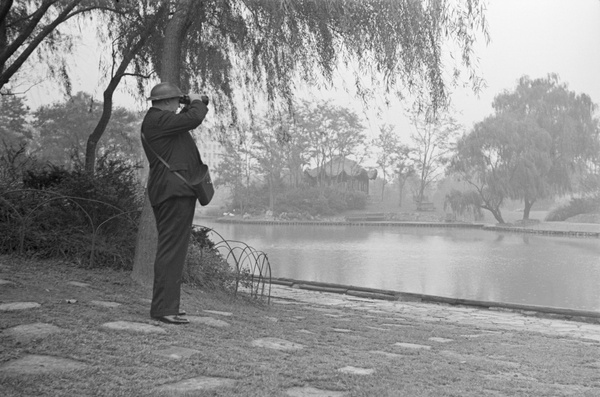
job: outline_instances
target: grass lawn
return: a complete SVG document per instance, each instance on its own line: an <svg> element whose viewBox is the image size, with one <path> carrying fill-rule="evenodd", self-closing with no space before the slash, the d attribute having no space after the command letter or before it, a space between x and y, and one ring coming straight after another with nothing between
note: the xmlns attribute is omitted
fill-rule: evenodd
<svg viewBox="0 0 600 397"><path fill-rule="evenodd" d="M500 326L476 326L402 317L401 313L389 313L284 301L274 296L271 304L227 296L221 293L184 287L182 306L190 316L211 317L228 323L223 328L199 323L181 326L161 324L149 319L150 289L133 283L127 272L80 268L54 261L25 260L6 256L0 258L0 278L13 283L0 285L0 302L39 302L41 307L0 313L0 396L146 396L163 395L156 389L162 385L201 376L235 379L234 386L177 395L202 396L286 396L292 388L304 387L343 392L350 396L600 396L600 342L505 330ZM81 369L48 374L6 374L1 366L28 355L48 355L76 360L85 364ZM23 341L7 336L5 331L16 326L34 323L52 324L62 330L37 339ZM148 334L107 329L102 324L114 321L128 321L159 325L166 333ZM303 349L283 351L254 346L253 342L262 338L278 338L301 345ZM178 359L156 353L172 347L195 349L196 354ZM371 374L363 375L339 370L348 367L373 370ZM93 301L118 302L118 307L98 307ZM430 349L402 347L396 343L427 345ZM431 337L450 339L445 343L432 342ZM90 285L86 287L69 284L70 280ZM205 310L232 313L227 316Z"/></svg>

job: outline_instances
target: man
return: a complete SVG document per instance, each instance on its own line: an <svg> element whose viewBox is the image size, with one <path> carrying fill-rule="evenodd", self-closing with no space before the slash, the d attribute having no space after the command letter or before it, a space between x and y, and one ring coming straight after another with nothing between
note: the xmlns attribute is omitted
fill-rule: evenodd
<svg viewBox="0 0 600 397"><path fill-rule="evenodd" d="M208 97L189 93L190 103L185 112L176 113L180 106L181 91L175 84L164 82L154 86L148 99L152 101L152 107L148 110L141 127L143 148L150 165L149 179L147 188L150 202L155 216L158 235L157 251L154 266L153 294L150 314L153 319L172 324L189 324L184 312L180 310L180 286L195 209L196 198L192 189L172 171L176 171L189 181L194 171L198 169L201 163L200 154L189 131L200 125L208 111ZM170 166L168 168L160 158Z"/></svg>

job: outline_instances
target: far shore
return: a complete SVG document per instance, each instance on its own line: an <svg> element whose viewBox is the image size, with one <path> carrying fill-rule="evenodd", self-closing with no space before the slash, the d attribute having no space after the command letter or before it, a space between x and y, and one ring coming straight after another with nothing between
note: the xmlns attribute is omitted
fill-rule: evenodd
<svg viewBox="0 0 600 397"><path fill-rule="evenodd" d="M366 216L361 219L361 216L303 219L285 219L270 217L253 217L234 215L215 217L198 215L195 219L212 219L216 222L223 223L233 223L281 225L317 225L340 226L422 227L463 228L474 228L493 231L511 232L561 236L582 237L593 237L600 238L600 223L556 222L546 222L535 220L527 222L518 222L500 224L447 220L434 220L434 213L427 216L418 213L401 220L371 220ZM420 217L425 219L419 221Z"/></svg>

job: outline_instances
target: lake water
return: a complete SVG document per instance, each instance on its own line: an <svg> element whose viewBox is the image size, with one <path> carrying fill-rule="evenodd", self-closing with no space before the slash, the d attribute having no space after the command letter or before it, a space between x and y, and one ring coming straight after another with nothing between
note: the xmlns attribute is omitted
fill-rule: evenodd
<svg viewBox="0 0 600 397"><path fill-rule="evenodd" d="M274 277L323 282L465 299L600 311L600 238L561 237L490 231L474 229L364 226L276 225L227 224L199 218L195 223L213 228L226 239L242 241L254 248L267 254Z"/></svg>

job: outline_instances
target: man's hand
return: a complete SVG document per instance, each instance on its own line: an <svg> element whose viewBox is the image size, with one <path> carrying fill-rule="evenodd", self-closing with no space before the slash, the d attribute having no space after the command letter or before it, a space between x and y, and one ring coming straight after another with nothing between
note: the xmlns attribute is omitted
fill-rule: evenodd
<svg viewBox="0 0 600 397"><path fill-rule="evenodd" d="M204 104L208 106L209 102L209 97L203 94L202 95L196 94L194 94L190 93L189 96L191 101L198 100L202 101Z"/></svg>

